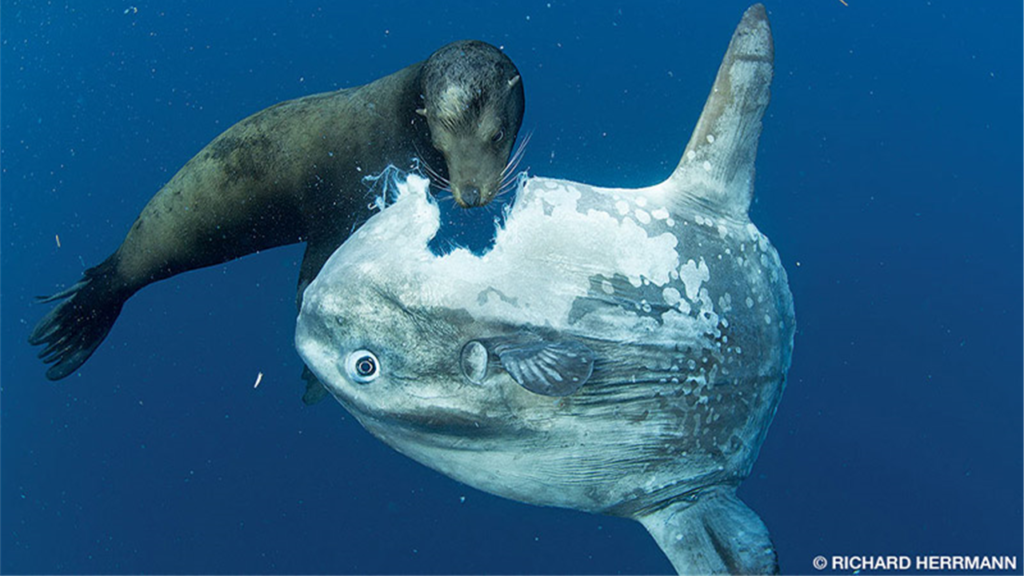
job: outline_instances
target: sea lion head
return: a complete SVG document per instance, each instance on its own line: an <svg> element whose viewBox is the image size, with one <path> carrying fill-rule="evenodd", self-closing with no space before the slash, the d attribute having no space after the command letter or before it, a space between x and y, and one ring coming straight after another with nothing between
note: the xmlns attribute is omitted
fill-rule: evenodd
<svg viewBox="0 0 1024 576"><path fill-rule="evenodd" d="M425 63L421 78L423 107L416 111L426 118L430 131L432 144L445 158L451 190L456 202L466 208L486 205L498 194L509 165L509 160L521 123L525 106L525 99L521 76L512 61L496 47L480 41L459 41L440 48Z"/></svg>

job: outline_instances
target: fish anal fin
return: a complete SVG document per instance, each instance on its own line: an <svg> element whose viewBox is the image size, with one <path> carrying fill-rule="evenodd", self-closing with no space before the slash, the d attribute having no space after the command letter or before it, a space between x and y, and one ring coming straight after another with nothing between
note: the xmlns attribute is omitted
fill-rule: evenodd
<svg viewBox="0 0 1024 576"><path fill-rule="evenodd" d="M759 517L737 497L730 486L703 492L695 501L680 500L658 510L638 518L654 538L679 574L777 574L779 570L776 554L767 529Z"/></svg>

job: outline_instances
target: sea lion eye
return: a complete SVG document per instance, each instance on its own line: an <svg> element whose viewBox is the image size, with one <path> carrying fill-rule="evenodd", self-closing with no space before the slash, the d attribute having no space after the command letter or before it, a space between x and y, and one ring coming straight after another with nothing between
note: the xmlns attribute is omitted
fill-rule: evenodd
<svg viewBox="0 0 1024 576"><path fill-rule="evenodd" d="M371 382L379 376L380 371L380 367L378 359L372 352L365 350L358 350L351 353L347 358L345 367L349 378L358 383L365 384Z"/></svg>
<svg viewBox="0 0 1024 576"><path fill-rule="evenodd" d="M491 138L491 142L495 144L499 143L504 137L505 133L504 129L499 129Z"/></svg>

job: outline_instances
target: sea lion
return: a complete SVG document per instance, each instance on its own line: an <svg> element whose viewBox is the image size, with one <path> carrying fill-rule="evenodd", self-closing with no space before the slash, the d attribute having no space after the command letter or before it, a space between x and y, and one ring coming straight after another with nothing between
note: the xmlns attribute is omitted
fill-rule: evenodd
<svg viewBox="0 0 1024 576"><path fill-rule="evenodd" d="M456 202L463 207L485 206L513 176L512 150L524 113L525 102L522 78L512 61L497 48L481 41L458 41L440 48L427 59L365 85L282 102L238 122L202 149L146 205L118 249L102 263L85 271L81 281L41 301L62 301L39 321L28 340L32 345L47 345L38 356L50 366L45 375L52 380L64 378L79 368L104 340L128 298L145 286L183 272L218 264L265 249L305 241L307 245L300 272L297 301L330 255L373 210L363 177L382 172L390 165L405 166L419 159L440 186L449 187ZM307 389L307 400L318 400L316 390Z"/></svg>

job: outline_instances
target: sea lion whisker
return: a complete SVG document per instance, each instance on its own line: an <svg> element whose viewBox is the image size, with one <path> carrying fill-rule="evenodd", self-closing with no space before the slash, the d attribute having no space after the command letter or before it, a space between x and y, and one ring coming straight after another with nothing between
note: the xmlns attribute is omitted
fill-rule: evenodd
<svg viewBox="0 0 1024 576"><path fill-rule="evenodd" d="M518 181L518 174L514 173L503 179L499 186L499 190L504 190L512 188Z"/></svg>
<svg viewBox="0 0 1024 576"><path fill-rule="evenodd" d="M495 196L496 199L506 195L514 190L518 189L519 183L518 177L514 179L512 179L500 188L498 192Z"/></svg>
<svg viewBox="0 0 1024 576"><path fill-rule="evenodd" d="M533 132L532 130L527 133L524 136L520 141L514 154L514 159L521 159L524 155L527 148L532 139Z"/></svg>
<svg viewBox="0 0 1024 576"><path fill-rule="evenodd" d="M506 168L507 172L503 174L502 181L505 182L516 178L517 176L516 170L522 159L521 157L517 159L513 164Z"/></svg>
<svg viewBox="0 0 1024 576"><path fill-rule="evenodd" d="M501 183L499 187L503 187L509 184L517 181L522 173L517 171L520 161L521 163L522 157L510 168L509 173L503 176Z"/></svg>
<svg viewBox="0 0 1024 576"><path fill-rule="evenodd" d="M532 137L533 132L531 129L520 141L505 167L502 172L503 177L508 174L514 172L515 168L524 156L526 147Z"/></svg>
<svg viewBox="0 0 1024 576"><path fill-rule="evenodd" d="M440 184L441 185L437 187L446 188L450 188L451 183L450 180L444 177L427 163L423 162L422 164L428 175L430 179Z"/></svg>
<svg viewBox="0 0 1024 576"><path fill-rule="evenodd" d="M450 189L451 188L439 188L437 193L435 193L435 200L439 201L452 202L452 204L455 200L454 195Z"/></svg>
<svg viewBox="0 0 1024 576"><path fill-rule="evenodd" d="M439 188L450 188L450 180L441 175L436 169L434 169L426 159L421 150L419 144L414 142L413 145L417 155L415 159L415 164L417 169L421 168L427 175L430 180ZM435 184L440 184L439 187Z"/></svg>
<svg viewBox="0 0 1024 576"><path fill-rule="evenodd" d="M522 138L521 138L517 147L517 154L523 154L524 150L531 140L534 133L532 129L525 133Z"/></svg>
<svg viewBox="0 0 1024 576"><path fill-rule="evenodd" d="M524 154L518 151L517 152L510 161L510 162L502 172L502 186L504 186L506 182L518 179L519 175L517 171L519 165L524 158Z"/></svg>
<svg viewBox="0 0 1024 576"><path fill-rule="evenodd" d="M522 171L517 171L520 161L521 163L522 158L520 158L508 173L503 177L498 189L507 188L505 187L516 188L521 177L528 170Z"/></svg>
<svg viewBox="0 0 1024 576"><path fill-rule="evenodd" d="M428 173L429 178L434 186L441 189L451 189L451 183L450 181L435 173Z"/></svg>
<svg viewBox="0 0 1024 576"><path fill-rule="evenodd" d="M440 183L444 186L450 186L450 181L446 178L445 178L424 159L423 158L418 145L414 145L417 151L418 157L416 160L417 167L421 167L426 173L428 175L429 179Z"/></svg>
<svg viewBox="0 0 1024 576"><path fill-rule="evenodd" d="M450 196L454 194L453 193L450 184L446 185L438 185L438 182L431 181L430 186L435 190L434 194L437 195L446 194Z"/></svg>

